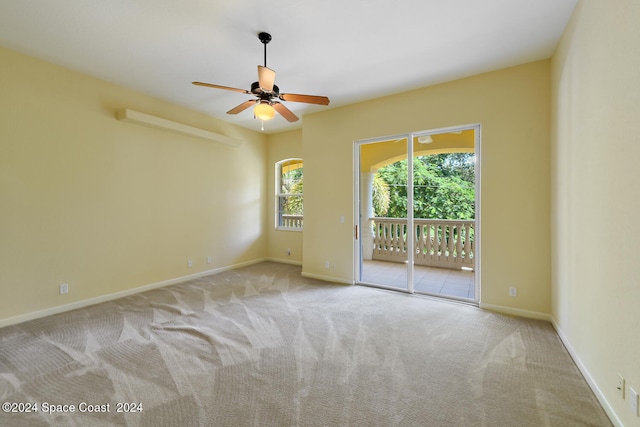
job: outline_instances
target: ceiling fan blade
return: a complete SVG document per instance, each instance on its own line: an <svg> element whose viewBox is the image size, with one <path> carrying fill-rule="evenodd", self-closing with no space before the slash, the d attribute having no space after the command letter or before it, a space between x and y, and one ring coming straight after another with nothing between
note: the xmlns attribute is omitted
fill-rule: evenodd
<svg viewBox="0 0 640 427"><path fill-rule="evenodd" d="M274 85L276 72L268 67L258 65L259 87L265 91L269 92L273 91L273 87Z"/></svg>
<svg viewBox="0 0 640 427"><path fill-rule="evenodd" d="M218 85L208 83L198 82L192 82L192 84L199 86L214 88L233 91L248 94L252 93L251 92L247 90Z"/></svg>
<svg viewBox="0 0 640 427"><path fill-rule="evenodd" d="M245 110L255 104L259 100L249 100L235 107L228 111L227 110L227 114L237 114Z"/></svg>
<svg viewBox="0 0 640 427"><path fill-rule="evenodd" d="M307 95L295 94L280 94L279 97L282 100L287 101L307 103L311 104L324 105L328 105L330 101L328 97L322 96Z"/></svg>
<svg viewBox="0 0 640 427"><path fill-rule="evenodd" d="M282 104L278 102L274 102L272 105L275 110L280 114L287 120L290 122L294 122L299 120L299 118L291 111L285 106Z"/></svg>

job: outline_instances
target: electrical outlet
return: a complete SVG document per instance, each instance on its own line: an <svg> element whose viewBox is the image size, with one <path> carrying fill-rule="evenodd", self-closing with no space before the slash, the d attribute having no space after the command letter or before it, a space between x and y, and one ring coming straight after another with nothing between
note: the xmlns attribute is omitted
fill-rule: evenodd
<svg viewBox="0 0 640 427"><path fill-rule="evenodd" d="M211 264L212 262L212 257L210 256L208 256L206 260L207 264Z"/></svg>
<svg viewBox="0 0 640 427"><path fill-rule="evenodd" d="M517 288L515 287L509 287L509 296L512 297L516 297L517 295Z"/></svg>
<svg viewBox="0 0 640 427"><path fill-rule="evenodd" d="M325 268L328 269L330 268L330 261L326 261L325 264Z"/></svg>
<svg viewBox="0 0 640 427"><path fill-rule="evenodd" d="M629 404L631 409L633 413L636 417L640 416L639 411L639 404L638 393L631 387L629 387Z"/></svg>
<svg viewBox="0 0 640 427"><path fill-rule="evenodd" d="M618 379L616 387L621 396L622 399L625 399L625 380L623 376L619 374L618 375Z"/></svg>
<svg viewBox="0 0 640 427"><path fill-rule="evenodd" d="M287 256L290 256L291 255L291 251L289 247L287 250Z"/></svg>
<svg viewBox="0 0 640 427"><path fill-rule="evenodd" d="M68 287L69 285L65 283L66 284L61 284L59 287L59 294L62 295L67 294L69 290L68 291Z"/></svg>
<svg viewBox="0 0 640 427"><path fill-rule="evenodd" d="M192 268L193 266L193 262L192 260L188 260L188 268Z"/></svg>

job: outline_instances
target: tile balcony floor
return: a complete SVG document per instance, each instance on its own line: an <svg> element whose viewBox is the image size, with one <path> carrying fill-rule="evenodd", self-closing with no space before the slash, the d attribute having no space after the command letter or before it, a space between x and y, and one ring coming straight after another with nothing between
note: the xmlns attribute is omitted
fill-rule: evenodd
<svg viewBox="0 0 640 427"><path fill-rule="evenodd" d="M456 270L414 265L414 291L421 293L426 293L446 297L461 298L475 300L475 287L474 272L466 270ZM407 265L402 263L372 260L363 262L362 282L370 284L407 289Z"/></svg>

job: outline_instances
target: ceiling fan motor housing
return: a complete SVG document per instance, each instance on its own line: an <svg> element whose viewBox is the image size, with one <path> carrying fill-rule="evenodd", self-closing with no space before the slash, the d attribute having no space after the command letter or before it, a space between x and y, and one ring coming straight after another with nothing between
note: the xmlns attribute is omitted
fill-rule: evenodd
<svg viewBox="0 0 640 427"><path fill-rule="evenodd" d="M251 85L251 93L252 93L257 96L261 99L270 99L273 97L278 97L279 95L279 90L278 86L274 84L273 86L273 90L270 92L265 92L260 86L259 82L253 82Z"/></svg>

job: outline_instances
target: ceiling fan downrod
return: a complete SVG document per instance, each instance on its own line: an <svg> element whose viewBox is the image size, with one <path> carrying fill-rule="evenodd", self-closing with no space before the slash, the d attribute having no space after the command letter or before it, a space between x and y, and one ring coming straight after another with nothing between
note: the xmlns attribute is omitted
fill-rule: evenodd
<svg viewBox="0 0 640 427"><path fill-rule="evenodd" d="M265 32L261 32L258 36L261 42L263 43L264 47L264 67L267 67L267 45L271 40L272 38L270 34Z"/></svg>

